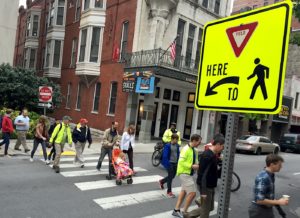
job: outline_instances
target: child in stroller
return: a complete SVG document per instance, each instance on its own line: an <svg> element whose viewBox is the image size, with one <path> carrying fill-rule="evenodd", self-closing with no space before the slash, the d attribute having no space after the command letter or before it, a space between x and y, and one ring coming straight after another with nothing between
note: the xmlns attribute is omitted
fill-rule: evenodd
<svg viewBox="0 0 300 218"><path fill-rule="evenodd" d="M116 183L117 185L121 185L123 180L127 179L127 184L132 184L133 182L132 178L133 172L133 171L129 166L129 165L125 160L125 154L117 147L118 148L114 148L112 152L112 168L114 168L110 171L114 171L116 175ZM111 176L110 174L109 176Z"/></svg>

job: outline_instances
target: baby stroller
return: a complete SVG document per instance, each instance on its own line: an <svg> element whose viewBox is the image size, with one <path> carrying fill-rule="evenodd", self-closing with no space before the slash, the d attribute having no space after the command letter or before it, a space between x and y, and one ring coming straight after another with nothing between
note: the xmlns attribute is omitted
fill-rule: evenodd
<svg viewBox="0 0 300 218"><path fill-rule="evenodd" d="M113 177L111 176L114 175L116 176L116 185L120 185L122 184L122 180L127 180L127 184L132 184L133 182L132 178L133 172L125 161L122 161L120 162L119 156L121 152L120 148L118 147L117 147L112 150L112 161L109 165L109 175L105 177L109 180Z"/></svg>

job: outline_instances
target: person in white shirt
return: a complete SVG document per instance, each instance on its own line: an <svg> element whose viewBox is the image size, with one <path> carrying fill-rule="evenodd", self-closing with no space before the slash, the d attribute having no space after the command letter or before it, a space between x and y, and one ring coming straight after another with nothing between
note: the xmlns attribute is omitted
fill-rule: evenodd
<svg viewBox="0 0 300 218"><path fill-rule="evenodd" d="M30 127L30 119L28 116L28 112L25 108L20 115L16 117L14 123L16 126L17 136L17 140L14 149L20 151L21 151L20 146L22 144L26 153L30 151L26 143L26 135Z"/></svg>
<svg viewBox="0 0 300 218"><path fill-rule="evenodd" d="M130 168L132 169L134 174L136 174L136 173L133 168L133 150L135 143L135 126L133 125L129 125L127 129L128 130L124 132L122 136L121 143L121 149L124 153L128 155L129 163Z"/></svg>

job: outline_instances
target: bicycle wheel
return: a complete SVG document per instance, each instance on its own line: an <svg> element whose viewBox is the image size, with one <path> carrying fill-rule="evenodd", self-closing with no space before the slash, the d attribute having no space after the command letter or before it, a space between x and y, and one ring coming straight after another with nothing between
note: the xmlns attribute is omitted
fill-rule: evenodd
<svg viewBox="0 0 300 218"><path fill-rule="evenodd" d="M235 192L236 191L240 188L241 184L241 182L239 177L234 171L232 175L231 191L231 192Z"/></svg>
<svg viewBox="0 0 300 218"><path fill-rule="evenodd" d="M152 155L152 165L155 167L159 166L161 162L161 156L162 154L160 150L155 150Z"/></svg>

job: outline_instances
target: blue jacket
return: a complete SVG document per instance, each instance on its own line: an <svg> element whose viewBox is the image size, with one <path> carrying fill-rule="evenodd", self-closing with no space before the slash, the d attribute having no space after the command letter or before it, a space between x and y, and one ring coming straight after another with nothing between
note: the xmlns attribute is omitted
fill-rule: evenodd
<svg viewBox="0 0 300 218"><path fill-rule="evenodd" d="M170 163L171 149L171 145L172 144L168 143L166 144L165 144L163 149L162 158L161 164L167 169L170 167ZM176 144L177 148L177 160L178 160L180 153L179 146L180 145Z"/></svg>

